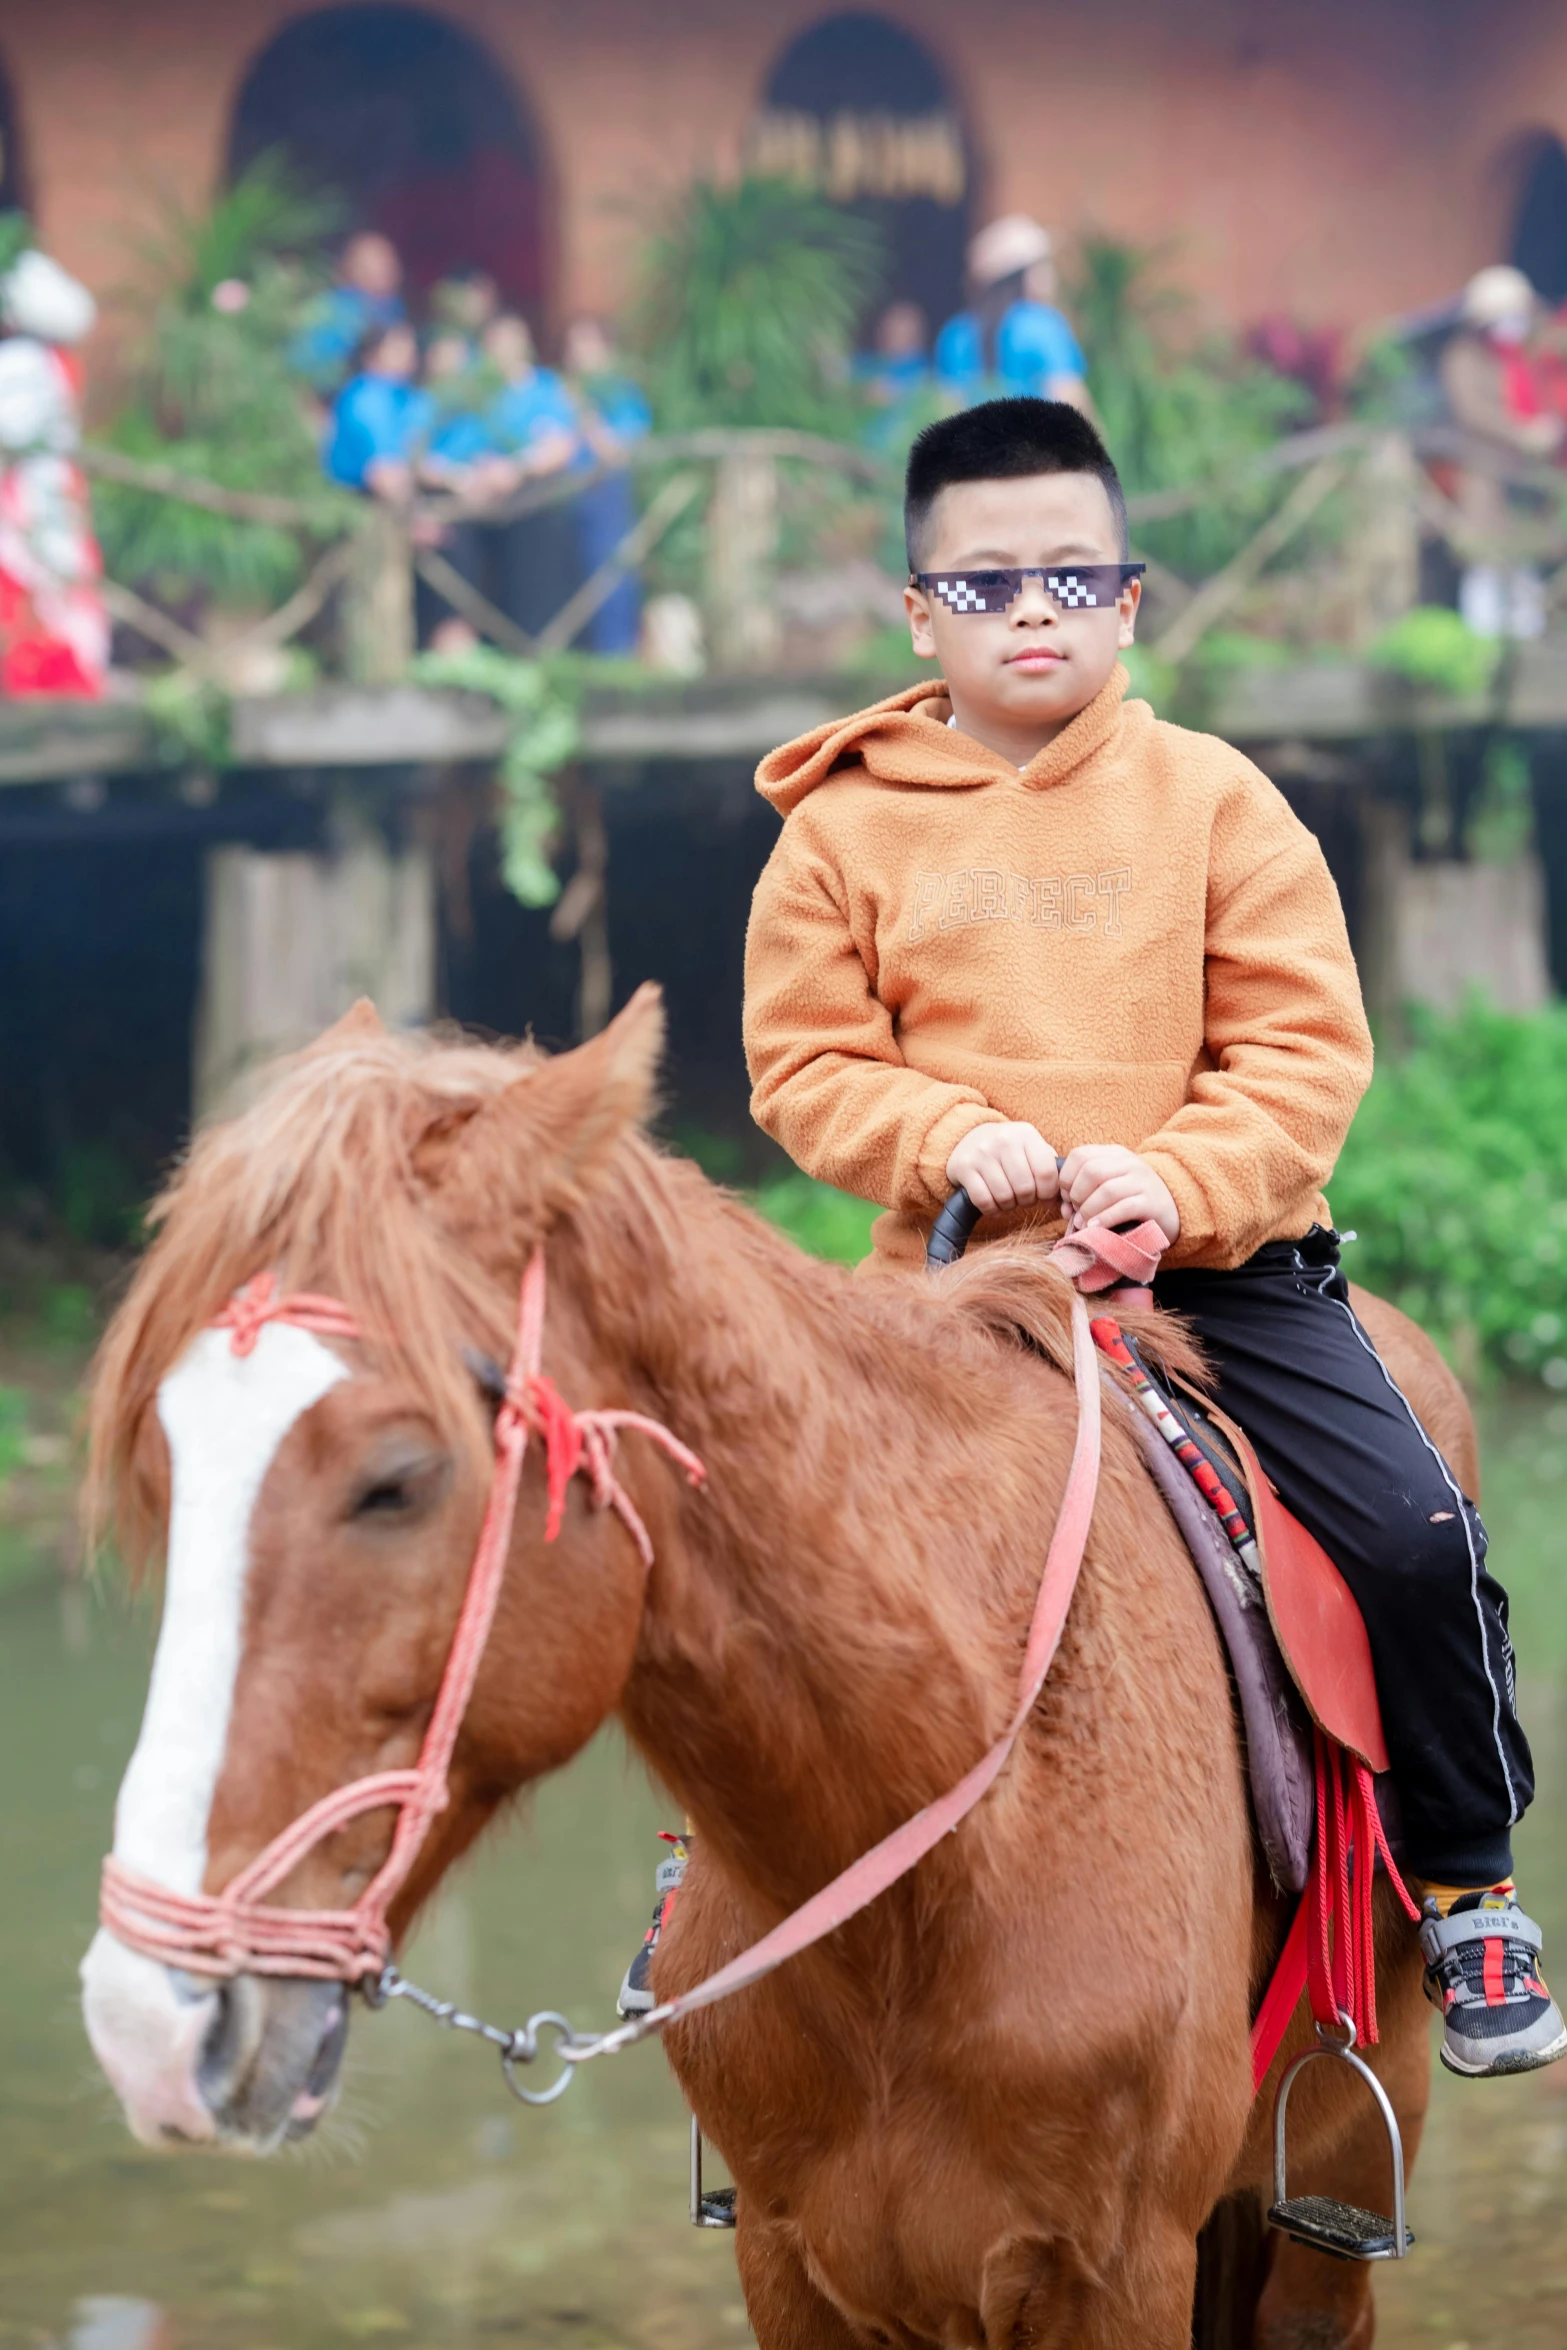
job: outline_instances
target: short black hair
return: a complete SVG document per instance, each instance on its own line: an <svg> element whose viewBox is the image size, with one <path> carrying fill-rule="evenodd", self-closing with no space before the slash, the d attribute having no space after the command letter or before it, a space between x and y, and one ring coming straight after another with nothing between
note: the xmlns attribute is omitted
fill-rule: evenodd
<svg viewBox="0 0 1567 2350"><path fill-rule="evenodd" d="M1010 479L1053 473L1087 473L1099 480L1108 499L1123 559L1130 553L1125 498L1117 471L1097 430L1082 412L1070 404L1033 397L1012 397L990 400L930 424L915 439L907 463L904 511L907 556L911 572L918 571L931 513L940 491L949 485L977 480Z"/></svg>

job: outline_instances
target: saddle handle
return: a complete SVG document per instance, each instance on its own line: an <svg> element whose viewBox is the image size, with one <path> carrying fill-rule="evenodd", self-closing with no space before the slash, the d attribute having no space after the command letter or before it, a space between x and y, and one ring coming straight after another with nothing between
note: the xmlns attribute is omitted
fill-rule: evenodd
<svg viewBox="0 0 1567 2350"><path fill-rule="evenodd" d="M961 1258L981 1216L981 1211L973 1202L965 1188L959 1187L949 1198L935 1220L926 1246L926 1265L928 1270L937 1270Z"/></svg>
<svg viewBox="0 0 1567 2350"><path fill-rule="evenodd" d="M926 1255L926 1270L937 1270L961 1258L983 1212L974 1205L965 1188L959 1187L951 1195L937 1217L927 1242ZM1059 1155L1056 1162L1058 1169L1066 1162Z"/></svg>

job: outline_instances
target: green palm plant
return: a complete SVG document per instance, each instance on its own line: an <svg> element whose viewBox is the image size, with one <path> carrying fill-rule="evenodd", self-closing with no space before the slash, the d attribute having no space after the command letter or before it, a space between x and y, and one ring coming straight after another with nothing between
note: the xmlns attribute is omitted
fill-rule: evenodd
<svg viewBox="0 0 1567 2350"><path fill-rule="evenodd" d="M1128 494L1175 488L1243 471L1245 462L1302 420L1310 401L1302 389L1246 355L1231 338L1200 328L1191 298L1167 279L1170 253L1092 237L1084 241L1069 300L1088 361L1090 386L1105 436ZM1278 485L1264 482L1206 503L1191 514L1139 528L1139 544L1192 578L1216 571L1254 533L1278 498Z"/></svg>
<svg viewBox="0 0 1567 2350"><path fill-rule="evenodd" d="M785 179L751 176L730 187L699 180L690 186L641 250L631 334L659 429L669 433L705 427L795 429L849 441L864 420L847 365L859 320L882 279L882 242L877 229L819 195ZM800 467L785 467L786 539L796 553L827 527L847 496L844 486ZM703 525L694 509L679 519L657 550L652 575L663 584L695 591L702 576ZM645 490L657 490L657 475L642 479Z"/></svg>
<svg viewBox="0 0 1567 2350"><path fill-rule="evenodd" d="M281 156L264 153L204 212L170 205L140 249L138 279L128 296L143 323L129 344L129 394L106 437L122 452L234 490L266 490L307 501L330 531L341 505L322 480L314 433L287 355L290 340L323 274L317 255L338 217L337 201L304 187ZM157 495L105 483L95 491L95 515L110 572L176 602L205 597L239 605L279 600L298 583L303 553L294 532L227 519Z"/></svg>
<svg viewBox="0 0 1567 2350"><path fill-rule="evenodd" d="M881 278L881 241L874 227L788 180L756 177L727 188L699 180L686 191L676 212L649 241L643 257L634 329L659 425L669 431L703 426L784 427L848 435L855 418L846 365L858 319Z"/></svg>

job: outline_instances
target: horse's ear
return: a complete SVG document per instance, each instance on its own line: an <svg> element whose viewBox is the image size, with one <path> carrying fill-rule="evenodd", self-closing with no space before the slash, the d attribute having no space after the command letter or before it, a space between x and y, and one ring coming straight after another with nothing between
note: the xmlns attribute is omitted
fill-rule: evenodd
<svg viewBox="0 0 1567 2350"><path fill-rule="evenodd" d="M368 996L361 995L339 1019L316 1038L311 1050L326 1050L355 1041L385 1036L386 1030L374 1003Z"/></svg>
<svg viewBox="0 0 1567 2350"><path fill-rule="evenodd" d="M471 1208L479 1197L492 1201L498 1221L509 1222L520 1210L542 1227L581 1198L627 1132L644 1121L653 1107L665 1029L662 990L645 982L604 1031L582 1046L538 1063L469 1119L451 1151L441 1186Z"/></svg>

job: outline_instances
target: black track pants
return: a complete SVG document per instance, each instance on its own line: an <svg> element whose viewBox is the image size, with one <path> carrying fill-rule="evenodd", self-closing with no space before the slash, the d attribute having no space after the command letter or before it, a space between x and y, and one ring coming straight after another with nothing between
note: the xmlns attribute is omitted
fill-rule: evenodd
<svg viewBox="0 0 1567 2350"><path fill-rule="evenodd" d="M1497 1881L1511 1872L1510 1831L1533 1796L1532 1757L1516 1716L1506 1593L1486 1570L1486 1531L1352 1313L1335 1235L1315 1227L1302 1241L1269 1243L1237 1269L1172 1271L1156 1280L1157 1301L1187 1318L1218 1376L1214 1399L1245 1429L1283 1501L1317 1538L1344 1575L1364 1615L1376 1669L1389 1752L1403 1812L1408 1867L1428 1880L1473 1886Z"/></svg>

